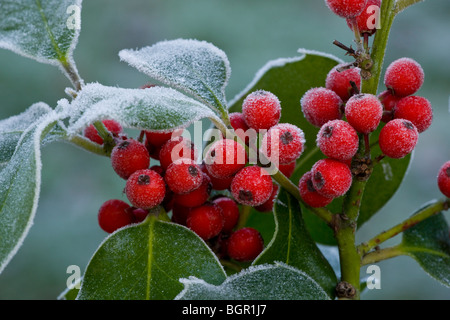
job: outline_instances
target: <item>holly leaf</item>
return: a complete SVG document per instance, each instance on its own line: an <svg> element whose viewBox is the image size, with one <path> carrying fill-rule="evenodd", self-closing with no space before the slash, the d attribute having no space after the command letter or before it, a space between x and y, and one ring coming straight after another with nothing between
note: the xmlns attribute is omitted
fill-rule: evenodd
<svg viewBox="0 0 450 320"><path fill-rule="evenodd" d="M267 264L250 267L230 276L220 285L211 284L200 278L192 277L179 280L184 284L184 289L176 296L175 300L329 300L329 296L313 279L303 272L297 269L281 263Z"/></svg>
<svg viewBox="0 0 450 320"><path fill-rule="evenodd" d="M20 114L6 119L0 120L0 163L5 163L9 161L13 155L17 145L25 130L38 120L41 117L49 113L52 109L45 103L40 102L34 104Z"/></svg>
<svg viewBox="0 0 450 320"><path fill-rule="evenodd" d="M182 127L186 127L195 121L205 118L213 119L217 117L212 110L203 104L173 89L161 87L155 87L143 89L128 89L105 86L95 83L85 85L74 100L70 102L65 99L59 101L59 107L67 111L66 115L69 119L69 125L67 131L69 135L76 134L94 121L106 119L114 119L125 127L146 130L164 130Z"/></svg>
<svg viewBox="0 0 450 320"><path fill-rule="evenodd" d="M306 273L318 283L328 293L330 297L334 297L335 288L337 283L336 275L333 269L317 246L307 230L303 220L301 208L297 200L288 193L282 187L274 204L275 234L264 250L253 262L254 265L272 263L276 261L280 261Z"/></svg>
<svg viewBox="0 0 450 320"><path fill-rule="evenodd" d="M64 68L69 62L73 64L72 57L73 51L77 43L80 29L81 19L81 0L2 0L0 12L0 47L43 63L54 65Z"/></svg>
<svg viewBox="0 0 450 320"><path fill-rule="evenodd" d="M178 89L199 99L204 103L214 109L222 112L226 109L227 105L225 97L225 88L228 82L231 72L229 62L225 53L213 45L204 41L179 39L177 40L165 41L159 42L153 45L136 50L126 49L119 52L120 59L124 61L155 80Z"/></svg>
<svg viewBox="0 0 450 320"><path fill-rule="evenodd" d="M449 226L443 214L440 213L425 220L405 231L404 231L400 248L404 253L415 259L424 270L432 277L446 286L450 288L450 249Z"/></svg>
<svg viewBox="0 0 450 320"><path fill-rule="evenodd" d="M33 222L39 198L41 178L41 155L40 157L41 142L58 120L56 113L51 112L40 118L29 126L22 134L9 161L0 172L0 272L4 271L3 270L16 253L22 244Z"/></svg>
<svg viewBox="0 0 450 320"><path fill-rule="evenodd" d="M108 236L95 253L88 264L77 299L84 300L163 300L172 299L184 288L178 279L193 276L198 277L212 284L219 285L225 280L226 274L217 258L204 241L186 227L176 224L159 220L151 214L143 223L122 228Z"/></svg>

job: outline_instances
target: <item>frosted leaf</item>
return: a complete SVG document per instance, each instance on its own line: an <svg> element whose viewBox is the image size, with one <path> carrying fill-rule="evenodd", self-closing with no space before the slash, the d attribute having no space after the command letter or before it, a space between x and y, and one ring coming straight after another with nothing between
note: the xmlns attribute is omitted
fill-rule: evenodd
<svg viewBox="0 0 450 320"><path fill-rule="evenodd" d="M225 88L228 82L231 71L228 59L224 52L208 42L195 40L178 39L178 40L165 41L159 42L152 46L145 47L138 50L125 49L119 52L120 59L128 63L150 77L165 84L181 90L198 98L211 107L219 111L226 109Z"/></svg>
<svg viewBox="0 0 450 320"><path fill-rule="evenodd" d="M43 136L59 119L56 113L51 112L33 123L24 131L19 140L16 148L9 162L4 166L0 172L0 244L0 272L4 269L20 247L32 224L37 207L40 189L41 169L40 147ZM2 121L3 124L7 123Z"/></svg>
<svg viewBox="0 0 450 320"><path fill-rule="evenodd" d="M446 286L450 288L450 249L449 226L443 213L439 213L423 221L403 233L402 243L400 245L400 250L415 259L428 274L435 279ZM434 201L427 204L421 209L431 206L436 203Z"/></svg>
<svg viewBox="0 0 450 320"><path fill-rule="evenodd" d="M204 241L186 227L176 224L159 220L151 214L142 223L124 227L109 235L99 247L88 264L77 299L82 300L93 300L97 299L106 300L114 299L119 300L140 300L144 299L159 300L173 299L183 288L178 279L183 277L196 276L214 284L220 284L225 280L226 274L217 258Z"/></svg>
<svg viewBox="0 0 450 320"><path fill-rule="evenodd" d="M306 227L299 202L281 187L277 199L274 203L273 211L275 223L275 231L273 237L264 250L253 262L254 265L260 265L280 261L298 269L306 274L313 279L332 297L334 296L337 279L334 270L317 246Z"/></svg>
<svg viewBox="0 0 450 320"><path fill-rule="evenodd" d="M72 54L78 39L80 27L80 16L82 0L48 0L44 1L20 0L2 0L0 14L0 48L7 49L26 57L31 58L40 62L58 66L72 60Z"/></svg>
<svg viewBox="0 0 450 320"><path fill-rule="evenodd" d="M304 273L294 268L282 263L266 264L247 268L240 272L229 277L220 285L212 285L201 279L194 277L180 279L185 288L175 297L175 300L329 300L328 296L318 284L314 280Z"/></svg>
<svg viewBox="0 0 450 320"><path fill-rule="evenodd" d="M78 133L89 124L97 120L114 119L124 127L137 129L154 130L165 130L188 126L193 122L205 118L216 118L215 113L205 105L173 89L161 87L155 87L144 89L128 89L104 86L96 83L85 85L71 103L64 99L58 103L71 119L68 128L69 135Z"/></svg>
<svg viewBox="0 0 450 320"><path fill-rule="evenodd" d="M14 152L14 151L19 140L25 130L42 116L46 114L52 110L47 104L40 102L34 104L20 114L0 121L0 163L9 161Z"/></svg>

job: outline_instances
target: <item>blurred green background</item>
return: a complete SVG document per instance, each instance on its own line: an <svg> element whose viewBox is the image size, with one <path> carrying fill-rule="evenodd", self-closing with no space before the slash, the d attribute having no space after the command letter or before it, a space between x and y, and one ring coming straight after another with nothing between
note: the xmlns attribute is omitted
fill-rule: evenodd
<svg viewBox="0 0 450 320"><path fill-rule="evenodd" d="M136 88L148 82L148 78L118 60L118 51L125 48L139 48L165 39L192 38L211 42L226 52L231 63L232 75L226 92L229 101L250 82L259 68L271 59L296 56L298 47L331 53L342 59L347 60L342 51L331 44L335 39L351 45L352 34L344 21L331 13L326 7L324 1L312 0L285 0L279 1L257 0L150 0L97 0L83 2L81 35L74 56L80 73L86 82L99 82L106 85ZM107 159L93 155L67 144L57 143L43 149L42 187L40 201L33 226L19 251L0 276L0 299L55 299L66 286L68 265L78 265L83 271L89 259L106 235L97 225L97 210L104 201L113 198L122 198L123 181L114 174ZM421 135L409 172L402 186L393 199L368 223L361 228L357 240L363 241L406 218L423 203L441 196L436 185L436 175L440 166L450 158L449 104L450 88L450 23L448 19L450 4L449 0L431 0L416 5L399 15L394 23L389 42L385 65L402 56L409 56L420 62L426 73L425 83L418 94L427 97L433 104L436 119L430 129ZM0 49L0 119L20 113L33 103L43 101L53 107L60 98L65 98L64 89L71 85L57 68L38 63ZM363 299L450 299L450 291L423 272L415 261L406 256L378 263L381 269L381 290L369 290L363 295ZM396 244L400 238L394 238L387 244Z"/></svg>

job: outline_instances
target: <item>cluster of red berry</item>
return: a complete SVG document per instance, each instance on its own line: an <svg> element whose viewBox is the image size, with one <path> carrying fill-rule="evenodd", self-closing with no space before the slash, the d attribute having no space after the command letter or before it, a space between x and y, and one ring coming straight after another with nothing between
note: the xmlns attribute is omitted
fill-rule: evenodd
<svg viewBox="0 0 450 320"><path fill-rule="evenodd" d="M260 233L255 229L249 227L236 229L240 214L240 205L251 206L262 212L271 211L279 187L264 168L249 163L246 147L235 139L222 137L210 145L201 164L197 163L198 151L195 145L188 139L182 136L182 130L167 132L143 131L139 140L127 136L118 122L104 119L103 123L115 139L116 143L111 153L111 165L115 172L126 181L124 192L130 204L118 199L107 200L101 207L98 214L98 221L101 228L110 233L122 227L143 221L152 209L161 206L169 213L172 221L188 227L220 253L238 261L252 261L262 250L264 246ZM262 152L269 158L276 161L279 168L289 177L295 168L295 160L302 154L304 142L302 130L290 124L278 124L281 114L281 106L277 97L268 91L257 91L248 95L243 104L242 111L230 114L230 122L233 130L249 143L248 129L264 132ZM92 124L85 129L84 136L101 145L103 141ZM221 191L229 190L223 194L212 195L213 190ZM160 163L150 166L151 159Z"/></svg>
<svg viewBox="0 0 450 320"><path fill-rule="evenodd" d="M433 114L430 102L423 97L413 96L423 84L424 74L420 65L411 58L403 58L395 61L387 68L384 82L387 90L377 96L360 92L361 82L361 69L351 64L339 64L328 73L324 87L311 88L303 96L300 102L304 116L313 125L320 128L315 142L326 158L318 161L299 181L299 188L302 199L312 207L322 207L328 205L334 198L344 195L351 186L353 177L352 162L360 147L360 135L367 136L377 129L382 121L386 123L380 131L378 143L383 156L399 159L411 153L417 144L419 133L424 131L431 125ZM363 0L359 1L326 0L327 5L336 14L346 19L351 29L357 26L361 34L370 35L376 32L375 28L368 30L369 6L380 6L380 1Z"/></svg>

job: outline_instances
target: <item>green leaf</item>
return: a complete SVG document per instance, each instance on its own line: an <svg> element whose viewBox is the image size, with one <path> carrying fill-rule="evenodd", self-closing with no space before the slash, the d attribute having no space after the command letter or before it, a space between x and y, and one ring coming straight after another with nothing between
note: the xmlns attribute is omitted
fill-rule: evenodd
<svg viewBox="0 0 450 320"><path fill-rule="evenodd" d="M399 245L401 250L416 260L425 271L432 277L446 286L450 288L450 248L449 227L443 214L440 213L421 222L415 226L407 230L403 234L402 243Z"/></svg>
<svg viewBox="0 0 450 320"><path fill-rule="evenodd" d="M282 109L280 123L293 123L305 132L306 143L304 152L297 161L297 168L290 180L297 184L303 174L310 170L315 162L325 157L316 145L316 139L319 128L312 125L305 119L301 109L300 101L306 91L314 87L324 87L327 74L333 67L342 61L330 55L310 51L300 50L301 56L295 58L274 60L267 63L257 74L255 78L230 104L230 112L242 111L242 102L249 93L260 89L269 91L277 95L281 102ZM381 209L394 194L400 185L407 171L411 156L400 159L383 159L380 165L376 167L366 186L358 221L358 226L362 225ZM303 218L314 240L323 244L336 245L333 231L318 217L302 205ZM338 197L327 207L333 212L342 212L343 197ZM376 142L381 126L371 136L371 142ZM372 148L372 155L377 156L381 153L377 146Z"/></svg>
<svg viewBox="0 0 450 320"><path fill-rule="evenodd" d="M336 274L311 237L303 221L301 209L298 201L287 192L282 187L274 204L275 231L274 236L263 252L257 257L253 263L255 265L271 263L279 261L303 271L320 284L325 291L333 298L337 281Z"/></svg>
<svg viewBox="0 0 450 320"><path fill-rule="evenodd" d="M20 114L0 121L0 163L8 162L13 155L17 145L23 133L28 127L34 123L42 116L49 113L52 109L45 103L40 102L34 104Z"/></svg>
<svg viewBox="0 0 450 320"><path fill-rule="evenodd" d="M282 263L270 264L249 267L240 272L229 277L220 285L211 284L204 280L193 277L180 280L186 288L175 298L178 300L329 300L329 296L326 293L313 279L303 272Z"/></svg>
<svg viewBox="0 0 450 320"><path fill-rule="evenodd" d="M44 63L60 66L72 60L72 54L79 36L80 24L81 0L1 0L0 19L0 48L7 49L24 56L38 61Z"/></svg>
<svg viewBox="0 0 450 320"><path fill-rule="evenodd" d="M0 173L0 273L4 269L15 254L23 242L32 224L37 207L40 189L41 167L40 148L42 139L55 124L57 119L53 112L49 114L32 125L24 131L10 160Z"/></svg>
<svg viewBox="0 0 450 320"><path fill-rule="evenodd" d="M156 130L165 130L180 127L186 127L193 122L205 118L216 118L215 113L205 105L173 89L161 87L155 87L144 89L127 89L105 86L95 83L84 86L75 99L70 103L65 99L59 101L59 107L68 112L66 116L70 118L68 129L68 134L77 134L84 128L95 121L105 119L114 119L119 122L125 127L137 129Z"/></svg>
<svg viewBox="0 0 450 320"><path fill-rule="evenodd" d="M222 283L226 277L225 273L217 258L204 241L188 229L180 225L158 220L155 216L150 215L145 221L139 224L123 228L108 236L98 249L90 261L84 275L78 299L93 300L97 299L104 300L140 300L149 299L153 300L172 299L184 288L178 279L193 276L198 277L217 285Z"/></svg>
<svg viewBox="0 0 450 320"><path fill-rule="evenodd" d="M132 50L128 49L120 51L119 55L121 60L126 62L137 69L150 77L167 85L181 90L198 98L209 106L221 112L226 109L225 88L228 82L230 75L230 67L228 59L225 53L213 45L204 41L179 39L177 40L159 42L152 46L145 47L138 50Z"/></svg>

